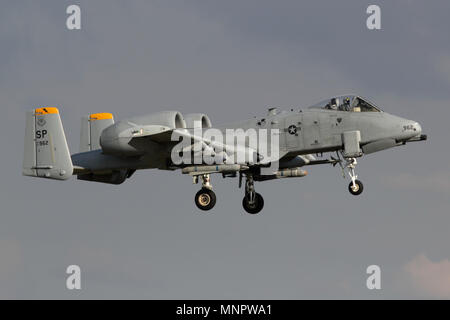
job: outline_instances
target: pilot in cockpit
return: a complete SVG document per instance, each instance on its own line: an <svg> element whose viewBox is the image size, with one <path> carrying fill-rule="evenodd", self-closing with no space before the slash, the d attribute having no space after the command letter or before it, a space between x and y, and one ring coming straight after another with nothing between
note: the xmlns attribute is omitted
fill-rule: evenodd
<svg viewBox="0 0 450 320"><path fill-rule="evenodd" d="M345 97L343 100L343 102L339 109L343 111L349 111L350 109L350 99L349 97Z"/></svg>

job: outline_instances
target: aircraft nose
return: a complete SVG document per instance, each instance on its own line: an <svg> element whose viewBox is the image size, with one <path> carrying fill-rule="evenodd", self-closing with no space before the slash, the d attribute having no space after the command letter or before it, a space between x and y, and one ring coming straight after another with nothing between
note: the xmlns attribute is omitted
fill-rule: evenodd
<svg viewBox="0 0 450 320"><path fill-rule="evenodd" d="M411 140L415 140L413 141L420 140L426 140L426 136L422 134L422 128L420 124L418 122L409 120L405 122L404 123L402 127L402 139Z"/></svg>
<svg viewBox="0 0 450 320"><path fill-rule="evenodd" d="M397 136L396 139L399 141L403 141L411 139L416 137L420 137L422 133L422 129L421 125L417 122L412 120L402 119L398 128L400 131Z"/></svg>
<svg viewBox="0 0 450 320"><path fill-rule="evenodd" d="M403 130L406 135L405 137L408 136L406 140L404 141L422 141L427 140L427 135L423 134L422 133L422 129L421 125L417 122L413 121L410 121L410 122L404 125Z"/></svg>
<svg viewBox="0 0 450 320"><path fill-rule="evenodd" d="M418 134L416 135L420 135L422 133L422 129L421 125L417 122L414 122L413 125L413 130Z"/></svg>

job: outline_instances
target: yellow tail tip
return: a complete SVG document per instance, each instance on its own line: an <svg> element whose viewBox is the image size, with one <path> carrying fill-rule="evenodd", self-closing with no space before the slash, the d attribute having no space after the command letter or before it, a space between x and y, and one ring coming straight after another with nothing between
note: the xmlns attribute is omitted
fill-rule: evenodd
<svg viewBox="0 0 450 320"><path fill-rule="evenodd" d="M58 108L54 107L43 107L35 109L35 113L38 114L42 115L45 114L59 114L59 112Z"/></svg>
<svg viewBox="0 0 450 320"><path fill-rule="evenodd" d="M97 113L95 114L91 114L89 118L91 121L100 120L109 119L113 119L113 115L110 113Z"/></svg>

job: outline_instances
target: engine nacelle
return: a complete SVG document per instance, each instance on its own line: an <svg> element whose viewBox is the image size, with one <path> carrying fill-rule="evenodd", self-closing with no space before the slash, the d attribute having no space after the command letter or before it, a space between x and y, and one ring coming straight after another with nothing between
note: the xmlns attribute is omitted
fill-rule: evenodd
<svg viewBox="0 0 450 320"><path fill-rule="evenodd" d="M211 128L212 126L211 122L209 118L206 114L198 113L194 114L189 114L184 117L186 124L186 128L193 128L196 126L198 127L200 123L202 129L203 128Z"/></svg>
<svg viewBox="0 0 450 320"><path fill-rule="evenodd" d="M120 121L104 129L101 134L100 139L100 144L104 153L118 155L128 155L126 156L143 154L145 150L141 149L139 145L134 144L130 144L130 140L146 131L155 132L155 133L178 128L186 128L186 124L181 113L176 111L164 111L161 112L139 117L132 118ZM151 147L150 142L147 147Z"/></svg>
<svg viewBox="0 0 450 320"><path fill-rule="evenodd" d="M117 185L121 184L129 177L130 177L133 171L125 170L115 170L110 173L106 174L100 174L92 173L80 175L77 176L78 180L90 181L104 183L109 184L113 184Z"/></svg>

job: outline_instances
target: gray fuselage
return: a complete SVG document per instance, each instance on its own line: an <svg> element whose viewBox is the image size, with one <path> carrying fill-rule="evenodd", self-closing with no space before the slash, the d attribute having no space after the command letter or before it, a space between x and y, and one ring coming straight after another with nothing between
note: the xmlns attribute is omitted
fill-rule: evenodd
<svg viewBox="0 0 450 320"><path fill-rule="evenodd" d="M276 112L276 110L271 110L265 118L256 118L217 128L223 132L227 129L239 128L245 130L252 128L257 131L261 129L278 129L280 154L287 157L315 153L330 152L344 149L343 136L345 132L360 131L360 147L379 141L393 141L390 145L382 149L400 144L412 138L420 136L421 128L417 122L398 117L385 112L354 112L335 110L327 110L316 108L310 108L305 110ZM114 130L121 129L116 134L121 137L121 144L134 151L129 154L109 154L101 150L79 153L72 156L73 165L95 172L123 169L148 169L152 168L167 169L176 169L171 163L171 149L177 143L167 144L159 144L153 141L144 140L140 143L131 143L133 137L125 135L122 132L131 132L135 129L139 130L139 125L145 125L144 121L138 125L134 122L123 120L113 125Z"/></svg>

